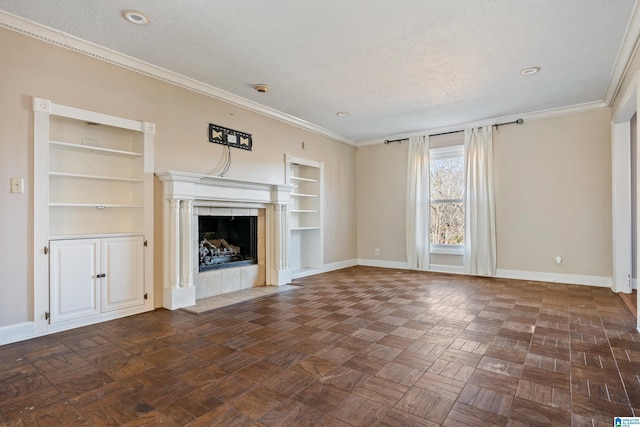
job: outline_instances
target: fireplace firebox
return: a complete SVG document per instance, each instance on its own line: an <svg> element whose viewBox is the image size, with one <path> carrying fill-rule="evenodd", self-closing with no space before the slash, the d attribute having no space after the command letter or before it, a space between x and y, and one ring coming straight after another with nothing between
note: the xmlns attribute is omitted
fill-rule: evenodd
<svg viewBox="0 0 640 427"><path fill-rule="evenodd" d="M257 251L258 241L257 216L198 216L198 236L199 268L200 272L217 269L254 264L258 263L258 255Z"/></svg>

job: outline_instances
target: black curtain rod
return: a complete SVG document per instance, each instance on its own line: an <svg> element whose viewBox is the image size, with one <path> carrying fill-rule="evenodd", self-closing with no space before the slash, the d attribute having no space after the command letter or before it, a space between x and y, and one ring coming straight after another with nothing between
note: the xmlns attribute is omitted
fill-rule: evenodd
<svg viewBox="0 0 640 427"><path fill-rule="evenodd" d="M492 127L496 127L496 129L500 126L513 124L517 124L519 125L523 123L525 121L521 118L517 118L519 119L509 122L501 123L492 125ZM464 130L454 130L456 131L452 131L434 134L430 134L429 136L437 136L451 134L455 133L464 132ZM408 138L401 138L403 139L389 140L385 140L383 144L387 144L396 142L400 142L405 141L410 139Z"/></svg>

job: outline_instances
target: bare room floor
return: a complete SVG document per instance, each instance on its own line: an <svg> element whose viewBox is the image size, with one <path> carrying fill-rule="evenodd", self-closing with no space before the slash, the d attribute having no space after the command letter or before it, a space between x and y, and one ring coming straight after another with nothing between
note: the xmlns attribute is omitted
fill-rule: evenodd
<svg viewBox="0 0 640 427"><path fill-rule="evenodd" d="M295 280L298 288L198 314L160 310L0 347L0 423L15 425L71 425L370 426L482 426L567 425L612 426L614 416L640 416L640 339L634 319L620 298L609 289L500 279L493 279L360 267Z"/></svg>

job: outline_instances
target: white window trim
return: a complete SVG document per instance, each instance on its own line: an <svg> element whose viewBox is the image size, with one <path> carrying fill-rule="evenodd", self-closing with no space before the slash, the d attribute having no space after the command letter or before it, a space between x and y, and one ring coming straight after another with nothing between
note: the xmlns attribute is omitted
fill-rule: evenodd
<svg viewBox="0 0 640 427"><path fill-rule="evenodd" d="M441 160L450 158L463 157L464 159L464 144L457 145L435 148L431 148L429 154L430 160ZM459 244L458 245L450 244L430 244L430 254L455 255L462 256L464 253L464 246ZM442 202L464 202L464 199L443 200L436 200L435 203Z"/></svg>
<svg viewBox="0 0 640 427"><path fill-rule="evenodd" d="M464 253L464 246L460 244L430 244L430 253L433 254L454 255L458 255L462 256Z"/></svg>

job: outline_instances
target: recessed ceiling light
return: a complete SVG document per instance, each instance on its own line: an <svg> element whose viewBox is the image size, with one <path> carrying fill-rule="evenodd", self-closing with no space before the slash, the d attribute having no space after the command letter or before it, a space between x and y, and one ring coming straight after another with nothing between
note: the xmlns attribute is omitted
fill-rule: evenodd
<svg viewBox="0 0 640 427"><path fill-rule="evenodd" d="M124 10L121 15L128 21L134 24L141 25L146 25L149 21L146 15L141 12L134 10Z"/></svg>
<svg viewBox="0 0 640 427"><path fill-rule="evenodd" d="M348 112L338 112L335 114L339 117L347 117L351 114Z"/></svg>
<svg viewBox="0 0 640 427"><path fill-rule="evenodd" d="M270 89L270 87L268 85L264 84L258 84L254 86L254 88L255 90L261 93L265 93L269 91Z"/></svg>
<svg viewBox="0 0 640 427"><path fill-rule="evenodd" d="M521 74L525 76L532 75L538 73L541 69L540 67L536 66L532 67L528 67L521 70Z"/></svg>

